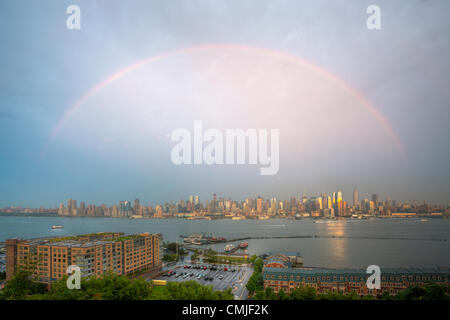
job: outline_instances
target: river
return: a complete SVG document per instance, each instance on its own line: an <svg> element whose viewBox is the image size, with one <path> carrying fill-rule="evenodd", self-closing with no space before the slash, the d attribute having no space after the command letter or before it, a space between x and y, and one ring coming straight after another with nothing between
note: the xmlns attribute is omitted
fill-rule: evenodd
<svg viewBox="0 0 450 320"><path fill-rule="evenodd" d="M163 234L164 241L182 241L178 236L204 232L211 232L215 235L228 238L255 237L287 237L298 236L304 238L258 239L249 239L249 254L257 254L273 251L294 251L302 253L305 266L326 267L345 267L362 268L374 264L384 267L434 267L439 266L450 267L450 219L430 219L423 221L414 218L404 219L345 220L334 223L314 223L312 219L296 220L277 219L267 220L231 220L227 219L215 220L151 219L88 218L74 217L34 217L0 216L0 241L10 238L32 238L48 236L72 235L105 231L121 231L127 234L145 232ZM51 230L51 225L63 225L64 229ZM223 249L224 244L215 245L215 249Z"/></svg>

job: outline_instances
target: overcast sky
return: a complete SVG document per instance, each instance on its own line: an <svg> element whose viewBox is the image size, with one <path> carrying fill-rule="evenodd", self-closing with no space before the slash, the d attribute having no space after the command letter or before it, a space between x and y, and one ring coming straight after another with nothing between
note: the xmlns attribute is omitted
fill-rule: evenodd
<svg viewBox="0 0 450 320"><path fill-rule="evenodd" d="M115 1L111 0L35 1L9 0L0 2L0 197L0 205L55 206L69 198L99 204L139 198L144 204L183 199L198 194L203 202L214 194L239 200L255 196L286 198L300 195L304 190L310 197L343 189L345 199L350 200L353 186L358 187L361 198L376 193L382 198L444 204L450 203L450 82L450 1L370 1L360 0L318 1L211 0L191 1ZM258 166L175 166L170 160L170 150L173 145L167 137L173 129L191 124L197 118L210 128L280 128L280 170L276 176L261 177ZM135 63L174 50L179 52L132 71L87 99L53 138L52 133L69 108L94 87L115 73ZM403 152L359 99L344 90L345 85L351 87L378 110L402 146ZM71 3L81 7L81 30L68 30L66 9ZM375 3L381 8L381 30L368 30L366 8ZM265 54L264 49L302 59L322 70L318 73L301 64ZM193 52L183 52L183 48L203 46L210 44L230 46ZM237 49L237 45L255 48L248 51Z"/></svg>

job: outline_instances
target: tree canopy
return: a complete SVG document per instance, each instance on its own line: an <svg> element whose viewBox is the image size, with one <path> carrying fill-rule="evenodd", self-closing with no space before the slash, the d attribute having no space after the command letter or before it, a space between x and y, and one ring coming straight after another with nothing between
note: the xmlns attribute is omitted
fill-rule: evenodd
<svg viewBox="0 0 450 320"><path fill-rule="evenodd" d="M81 289L68 289L66 284L67 276L60 280L53 283L50 290L46 291L45 285L37 284L31 280L30 274L23 271L20 271L8 282L0 295L0 299L18 299L22 300L26 299L39 300L233 300L231 289L224 291L213 291L212 286L204 286L199 284L195 281L177 282L171 282L162 287L152 287L151 283L142 278L137 278L133 279L110 272L98 278L81 279Z"/></svg>

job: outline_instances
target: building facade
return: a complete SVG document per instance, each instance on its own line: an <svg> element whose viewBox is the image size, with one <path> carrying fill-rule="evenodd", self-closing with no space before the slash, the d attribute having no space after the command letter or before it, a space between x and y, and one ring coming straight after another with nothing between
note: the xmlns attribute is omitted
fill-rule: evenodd
<svg viewBox="0 0 450 320"><path fill-rule="evenodd" d="M377 296L387 292L393 296L411 286L417 285L421 286L429 282L441 284L445 285L448 293L450 288L450 268L410 268L406 269L396 268L381 268L381 289L368 289L366 284L367 280L370 275L364 269L334 269L320 268L292 267L292 258L282 253L270 256L265 259L263 270L264 289L270 287L277 293L282 290L286 293L290 293L298 287L313 287L318 294L329 292L340 292L346 294L353 292L360 296L372 295Z"/></svg>
<svg viewBox="0 0 450 320"><path fill-rule="evenodd" d="M82 277L97 277L109 271L122 275L130 275L136 272L149 271L161 268L160 249L161 235L145 233L133 235L125 235L121 233L98 233L92 234L66 237L28 240L6 239L6 266L7 280L11 279L18 268L24 268L33 272L34 279L38 282L49 284L62 278L66 273L67 268L71 265L76 265L80 268Z"/></svg>

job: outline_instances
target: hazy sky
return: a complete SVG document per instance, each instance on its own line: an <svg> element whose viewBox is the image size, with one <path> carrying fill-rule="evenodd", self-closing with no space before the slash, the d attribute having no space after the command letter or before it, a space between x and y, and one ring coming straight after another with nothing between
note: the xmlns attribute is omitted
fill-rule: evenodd
<svg viewBox="0 0 450 320"><path fill-rule="evenodd" d="M203 202L214 194L240 200L255 196L286 198L306 192L310 196L342 190L345 199L350 200L352 188L357 186L361 198L373 193L399 200L450 204L450 85L450 25L448 1L366 1L362 0L318 1L211 0L191 1L117 1L109 0L35 1L9 0L0 2L0 205L55 206L69 198L99 204L139 198L144 204L183 199L198 194ZM280 170L276 176L259 176L259 166L175 166L170 160L170 151L174 144L168 138L173 129L182 127L191 130L193 120L201 120L207 128L280 129ZM137 62L167 53L158 60L128 72L84 100L53 138L52 133L67 111L94 87L115 73ZM381 30L368 30L366 7L375 3L381 7ZM81 7L81 30L68 30L66 9L71 3ZM401 144L400 148L392 135L364 104L364 98L375 106ZM207 45L216 46L191 52L182 49ZM352 87L359 98L344 89Z"/></svg>

